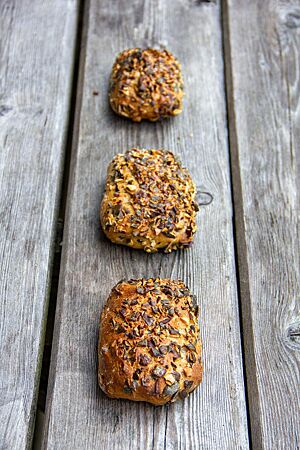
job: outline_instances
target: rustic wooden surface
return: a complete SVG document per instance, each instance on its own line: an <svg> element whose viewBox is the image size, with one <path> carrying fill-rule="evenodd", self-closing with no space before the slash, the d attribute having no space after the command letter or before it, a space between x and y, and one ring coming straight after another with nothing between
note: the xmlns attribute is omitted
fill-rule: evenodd
<svg viewBox="0 0 300 450"><path fill-rule="evenodd" d="M248 1L230 0L225 10L228 44L226 54L226 65L228 69L229 102L234 195L237 212L237 238L240 266L244 331L249 399L250 403L253 448L295 450L300 448L300 288L300 242L299 238L300 186L299 144L300 140L299 91L300 5L298 1Z"/></svg>
<svg viewBox="0 0 300 450"><path fill-rule="evenodd" d="M33 430L47 306L48 287L56 214L56 210L63 160L65 138L68 121L68 108L72 77L73 52L75 39L77 2L61 0L42 1L32 0L7 1L0 1L0 219L0 352L1 356L0 373L0 449L19 450L30 446Z"/></svg>
<svg viewBox="0 0 300 450"><path fill-rule="evenodd" d="M68 185L67 130L74 130L64 235L45 423L42 408L36 428L35 449L204 449L298 450L300 445L300 326L299 133L299 91L300 6L298 0L221 0L85 0L5 0L0 3L0 206L0 448L20 450L31 447L50 290L55 301L55 282L51 276L55 231L62 181ZM100 312L112 286L121 278L154 276L182 278L198 297L201 311L200 319L204 350L204 382L186 401L163 407L108 399L97 386L97 337ZM111 244L100 230L98 213L108 163L116 153L132 146L165 147L177 153L191 172L200 190L210 192L214 199L212 204L201 209L198 215L198 232L192 249L169 254L150 255ZM132 46L167 46L182 62L186 91L184 113L168 122L135 124L113 115L107 103L108 76L116 53ZM84 3L85 7L78 86L72 85L72 77L77 77L77 66L74 62L76 36L81 36L77 20ZM77 95L75 123L70 108L71 92ZM47 372L45 368L42 391L46 388ZM49 344L45 350L45 362L49 356ZM64 212L64 201L60 202L60 211Z"/></svg>
<svg viewBox="0 0 300 450"><path fill-rule="evenodd" d="M78 104L80 119L75 128L79 134L74 143L68 204L63 246L62 265L49 386L44 449L155 449L197 448L248 449L248 438L241 352L233 241L231 192L230 187L220 9L216 3L176 0L172 1L172 8L165 0L145 1L140 0L130 1L91 0L88 13L87 42L81 65L82 105ZM186 281L197 296L201 307L201 332L204 343L204 362L205 372L203 385L186 401L160 408L149 405L108 399L99 389L96 376L97 366L96 350L99 314L112 286L121 279L143 276L179 277ZM165 147L176 152L190 169L200 189L213 193L214 202L201 210L198 217L199 229L192 249L165 255L161 254L151 255L114 245L105 239L100 230L98 212L108 163L117 152L121 152L132 146ZM185 108L182 115L172 120L154 124L133 124L114 115L109 109L107 99L108 77L114 58L119 51L136 45L143 46L161 45L170 48L182 62L186 88Z"/></svg>

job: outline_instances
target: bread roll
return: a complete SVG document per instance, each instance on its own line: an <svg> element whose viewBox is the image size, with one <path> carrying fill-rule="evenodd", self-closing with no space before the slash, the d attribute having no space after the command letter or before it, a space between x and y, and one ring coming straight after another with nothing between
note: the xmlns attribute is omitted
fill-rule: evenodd
<svg viewBox="0 0 300 450"><path fill-rule="evenodd" d="M135 48L126 50L119 54L113 66L110 82L109 98L112 109L118 114L139 122L144 119L155 121L161 118L178 115L182 110L183 85L180 65L171 53L166 50L144 49Z"/></svg>
<svg viewBox="0 0 300 450"><path fill-rule="evenodd" d="M150 402L155 405L162 405L185 397L197 387L202 382L202 347L199 335L198 317L198 307L195 303L194 298L182 281L166 279L140 279L119 282L113 289L108 299L101 316L98 352L99 362L98 378L101 389L110 397Z"/></svg>
<svg viewBox="0 0 300 450"><path fill-rule="evenodd" d="M177 161L170 151L138 149L133 148L124 154L118 154L109 165L104 196L101 206L100 217L102 226L105 233L112 242L151 252L155 252L159 249L169 252L179 248L188 247L192 241L196 228L196 213L198 209L195 200L196 188L187 170Z"/></svg>

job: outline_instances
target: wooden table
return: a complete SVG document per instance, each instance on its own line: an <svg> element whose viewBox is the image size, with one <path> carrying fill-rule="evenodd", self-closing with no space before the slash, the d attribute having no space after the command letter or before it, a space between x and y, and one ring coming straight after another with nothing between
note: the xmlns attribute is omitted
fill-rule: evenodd
<svg viewBox="0 0 300 450"><path fill-rule="evenodd" d="M242 449L295 450L300 448L300 288L300 231L299 226L300 196L300 81L300 5L298 0L228 0L220 1L176 0L4 0L0 1L0 299L0 449L30 449L35 429L34 448L59 450L130 449ZM97 334L100 311L113 285L121 278L159 276L183 279L197 296L200 305L205 374L202 386L184 401L164 407L108 399L97 386ZM149 255L110 243L100 230L98 213L107 166L113 155L134 146L167 148L179 155L194 177L199 190L211 193L214 201L199 211L197 237L191 250ZM116 54L127 47L167 46L182 62L186 93L184 111L177 118L156 123L135 124L114 115L107 104L108 76ZM47 385L51 344L51 366Z"/></svg>

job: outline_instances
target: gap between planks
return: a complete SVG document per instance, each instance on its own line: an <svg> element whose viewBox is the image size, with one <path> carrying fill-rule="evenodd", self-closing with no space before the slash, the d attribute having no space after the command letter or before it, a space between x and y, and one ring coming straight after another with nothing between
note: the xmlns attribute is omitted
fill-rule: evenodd
<svg viewBox="0 0 300 450"><path fill-rule="evenodd" d="M221 0L221 23L223 46L225 92L227 113L228 142L230 166L230 175L232 202L232 209L233 213L232 217L234 244L234 251L236 266L237 289L239 305L240 330L245 390L245 398L246 402L249 440L250 449L258 450L262 449L262 444L261 427L259 419L260 415L256 414L255 407L259 406L257 381L255 375L255 371L252 370L255 365L254 344L254 337L252 327L251 303L250 299L248 265L246 256L247 252L245 237L245 232L243 202L241 191L241 176L239 168L239 161L235 115L232 92L233 92L231 58L227 4L227 0ZM249 380L251 380L251 394L250 396Z"/></svg>
<svg viewBox="0 0 300 450"><path fill-rule="evenodd" d="M83 34L84 25L83 20L85 4L89 0L79 0L78 18L76 28L76 39L74 57L73 75L70 102L68 127L61 186L59 196L59 209L56 228L53 260L50 287L49 302L42 362L36 414L36 419L33 434L33 450L38 450L42 448L42 444L46 402L51 358L53 333L54 329L57 299L58 287L60 275L61 259L63 240L64 223L68 193L72 148L77 139L76 130L78 130L78 121L79 117L76 111L81 108L76 106L81 100L82 81L79 76L81 55L82 50L85 49Z"/></svg>

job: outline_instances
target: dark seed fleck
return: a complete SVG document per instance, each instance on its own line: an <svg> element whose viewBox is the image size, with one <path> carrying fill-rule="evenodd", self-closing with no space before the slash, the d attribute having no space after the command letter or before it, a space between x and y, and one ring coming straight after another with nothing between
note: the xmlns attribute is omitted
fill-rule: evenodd
<svg viewBox="0 0 300 450"><path fill-rule="evenodd" d="M190 389L192 387L193 383L194 382L190 380L186 380L185 379L184 384L185 389Z"/></svg>
<svg viewBox="0 0 300 450"><path fill-rule="evenodd" d="M176 382L169 386L167 385L164 389L163 394L166 396L171 396L178 392L179 386L180 385Z"/></svg>
<svg viewBox="0 0 300 450"><path fill-rule="evenodd" d="M168 347L164 345L161 345L159 348L160 353L163 355L165 355L168 351Z"/></svg>
<svg viewBox="0 0 300 450"><path fill-rule="evenodd" d="M126 317L126 311L123 307L120 311L120 315L124 318Z"/></svg>
<svg viewBox="0 0 300 450"><path fill-rule="evenodd" d="M195 363L196 361L196 357L195 353L191 353L187 356L189 357L187 358L190 363Z"/></svg>
<svg viewBox="0 0 300 450"><path fill-rule="evenodd" d="M137 380L133 380L132 385L132 389L135 390L137 389L138 385L138 384Z"/></svg>
<svg viewBox="0 0 300 450"><path fill-rule="evenodd" d="M138 369L134 372L133 377L134 380L138 380L139 378L140 373L141 371L142 370Z"/></svg>
<svg viewBox="0 0 300 450"><path fill-rule="evenodd" d="M115 328L116 333L120 334L121 333L125 332L125 329L121 326L123 325L118 325L116 329Z"/></svg>
<svg viewBox="0 0 300 450"><path fill-rule="evenodd" d="M151 340L152 344L157 347L158 343L158 340L154 337L152 337Z"/></svg>
<svg viewBox="0 0 300 450"><path fill-rule="evenodd" d="M170 301L168 300L163 300L160 302L164 305L162 306L169 307Z"/></svg>
<svg viewBox="0 0 300 450"><path fill-rule="evenodd" d="M139 313L137 312L136 312L132 314L129 319L131 321L137 321L138 317L139 317Z"/></svg>
<svg viewBox="0 0 300 450"><path fill-rule="evenodd" d="M180 397L183 399L185 399L188 395L187 391L184 390L180 392Z"/></svg>
<svg viewBox="0 0 300 450"><path fill-rule="evenodd" d="M160 352L155 348L152 348L151 351L154 357L156 357L160 356Z"/></svg>
<svg viewBox="0 0 300 450"><path fill-rule="evenodd" d="M188 348L188 349L192 351L196 351L196 350L195 346L191 343L188 343L184 345Z"/></svg>
<svg viewBox="0 0 300 450"><path fill-rule="evenodd" d="M143 354L139 356L139 363L144 366L146 366L151 362L151 358L147 355Z"/></svg>
<svg viewBox="0 0 300 450"><path fill-rule="evenodd" d="M177 382L180 380L180 375L181 377L180 373L179 373L175 371L173 371L172 374Z"/></svg>
<svg viewBox="0 0 300 450"><path fill-rule="evenodd" d="M166 373L166 369L165 368L160 366L156 366L156 368L152 371L152 375L155 377L161 378L159 377L161 377Z"/></svg>
<svg viewBox="0 0 300 450"><path fill-rule="evenodd" d="M156 380L155 385L155 392L156 394L160 394L160 384L159 380Z"/></svg>
<svg viewBox="0 0 300 450"><path fill-rule="evenodd" d="M171 335L180 335L180 333L177 329L171 328L170 327L169 331Z"/></svg>
<svg viewBox="0 0 300 450"><path fill-rule="evenodd" d="M127 393L132 393L133 388L127 384L126 383L123 389L124 392Z"/></svg>
<svg viewBox="0 0 300 450"><path fill-rule="evenodd" d="M147 378L143 378L141 381L142 386L146 387L149 386L149 385L151 381L151 380L148 376Z"/></svg>
<svg viewBox="0 0 300 450"><path fill-rule="evenodd" d="M130 338L128 339L133 339L135 337L133 333L131 332L127 332L126 335L126 337Z"/></svg>
<svg viewBox="0 0 300 450"><path fill-rule="evenodd" d="M168 295L173 296L173 292L171 288L167 287L162 287L162 289L161 289L164 294Z"/></svg>
<svg viewBox="0 0 300 450"><path fill-rule="evenodd" d="M180 358L180 354L175 350L173 348L172 352L174 359L176 359Z"/></svg>
<svg viewBox="0 0 300 450"><path fill-rule="evenodd" d="M175 238L175 235L169 232L162 232L162 234L169 238Z"/></svg>
<svg viewBox="0 0 300 450"><path fill-rule="evenodd" d="M152 325L154 321L152 317L145 313L143 314L143 318L145 322L148 326L151 326Z"/></svg>
<svg viewBox="0 0 300 450"><path fill-rule="evenodd" d="M123 391L126 393L131 393L132 391L132 389L130 387L126 386L123 388Z"/></svg>
<svg viewBox="0 0 300 450"><path fill-rule="evenodd" d="M168 324L166 323L170 322L171 318L166 318L159 322L160 325L164 324Z"/></svg>

